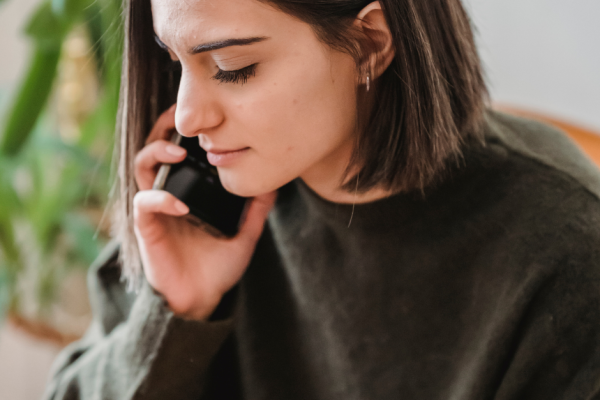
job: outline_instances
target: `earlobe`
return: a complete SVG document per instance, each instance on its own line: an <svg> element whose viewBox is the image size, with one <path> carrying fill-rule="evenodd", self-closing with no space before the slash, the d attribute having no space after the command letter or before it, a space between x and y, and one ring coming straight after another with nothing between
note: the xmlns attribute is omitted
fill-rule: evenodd
<svg viewBox="0 0 600 400"><path fill-rule="evenodd" d="M364 35L368 44L364 50L366 52L363 63L360 67L369 71L370 79L373 80L379 77L390 65L395 55L395 50L393 44L392 36L379 1L374 1L361 10L356 19L357 26Z"/></svg>

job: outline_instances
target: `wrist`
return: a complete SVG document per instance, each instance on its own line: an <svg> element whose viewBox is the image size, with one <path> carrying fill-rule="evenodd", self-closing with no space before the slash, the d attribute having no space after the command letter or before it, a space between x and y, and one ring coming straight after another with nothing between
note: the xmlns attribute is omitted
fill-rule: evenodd
<svg viewBox="0 0 600 400"><path fill-rule="evenodd" d="M222 296L218 296L212 300L204 299L203 304L198 304L198 302L188 301L190 302L174 301L170 301L166 296L151 285L149 285L152 292L156 297L160 299L162 306L176 316L185 320L208 321L215 310L219 305Z"/></svg>

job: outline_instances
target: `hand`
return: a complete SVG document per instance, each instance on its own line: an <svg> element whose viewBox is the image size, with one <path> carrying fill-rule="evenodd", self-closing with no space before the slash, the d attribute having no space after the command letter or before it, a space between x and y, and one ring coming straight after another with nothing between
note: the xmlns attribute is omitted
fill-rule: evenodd
<svg viewBox="0 0 600 400"><path fill-rule="evenodd" d="M167 141L175 126L175 105L160 116L146 141L146 145L137 155L135 161L135 178L140 189L133 199L134 228L146 277L150 285L163 295L174 313L192 319L205 320L212 314L224 294L240 280L249 263L269 212L274 204L276 193L271 192L252 199L248 211L238 234L232 238L217 238L181 218L189 212L188 207L167 191L151 189L161 163L178 163L185 158L186 150Z"/></svg>

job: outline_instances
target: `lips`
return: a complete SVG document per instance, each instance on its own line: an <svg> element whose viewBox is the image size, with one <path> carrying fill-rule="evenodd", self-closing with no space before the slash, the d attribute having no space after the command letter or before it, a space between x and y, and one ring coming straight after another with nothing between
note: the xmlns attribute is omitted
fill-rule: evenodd
<svg viewBox="0 0 600 400"><path fill-rule="evenodd" d="M204 149L209 153L217 154L217 155L221 154L230 153L237 151L243 150L245 148L233 149L230 150L226 149L220 149L213 147L209 147Z"/></svg>
<svg viewBox="0 0 600 400"><path fill-rule="evenodd" d="M232 163L239 158L245 154L249 149L248 147L239 149L231 150L227 150L212 148L207 149L207 158L210 164L214 166L224 166Z"/></svg>

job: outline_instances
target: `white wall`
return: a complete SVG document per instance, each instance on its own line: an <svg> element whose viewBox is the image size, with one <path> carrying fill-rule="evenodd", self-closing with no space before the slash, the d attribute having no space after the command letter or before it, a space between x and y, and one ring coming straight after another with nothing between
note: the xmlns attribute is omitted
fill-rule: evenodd
<svg viewBox="0 0 600 400"><path fill-rule="evenodd" d="M479 31L478 41L491 87L491 92L494 100L551 113L600 130L600 0L464 0Z"/></svg>
<svg viewBox="0 0 600 400"><path fill-rule="evenodd" d="M40 400L47 383L47 378L53 362L61 348L53 344L38 340L11 325L0 326L0 400Z"/></svg>

